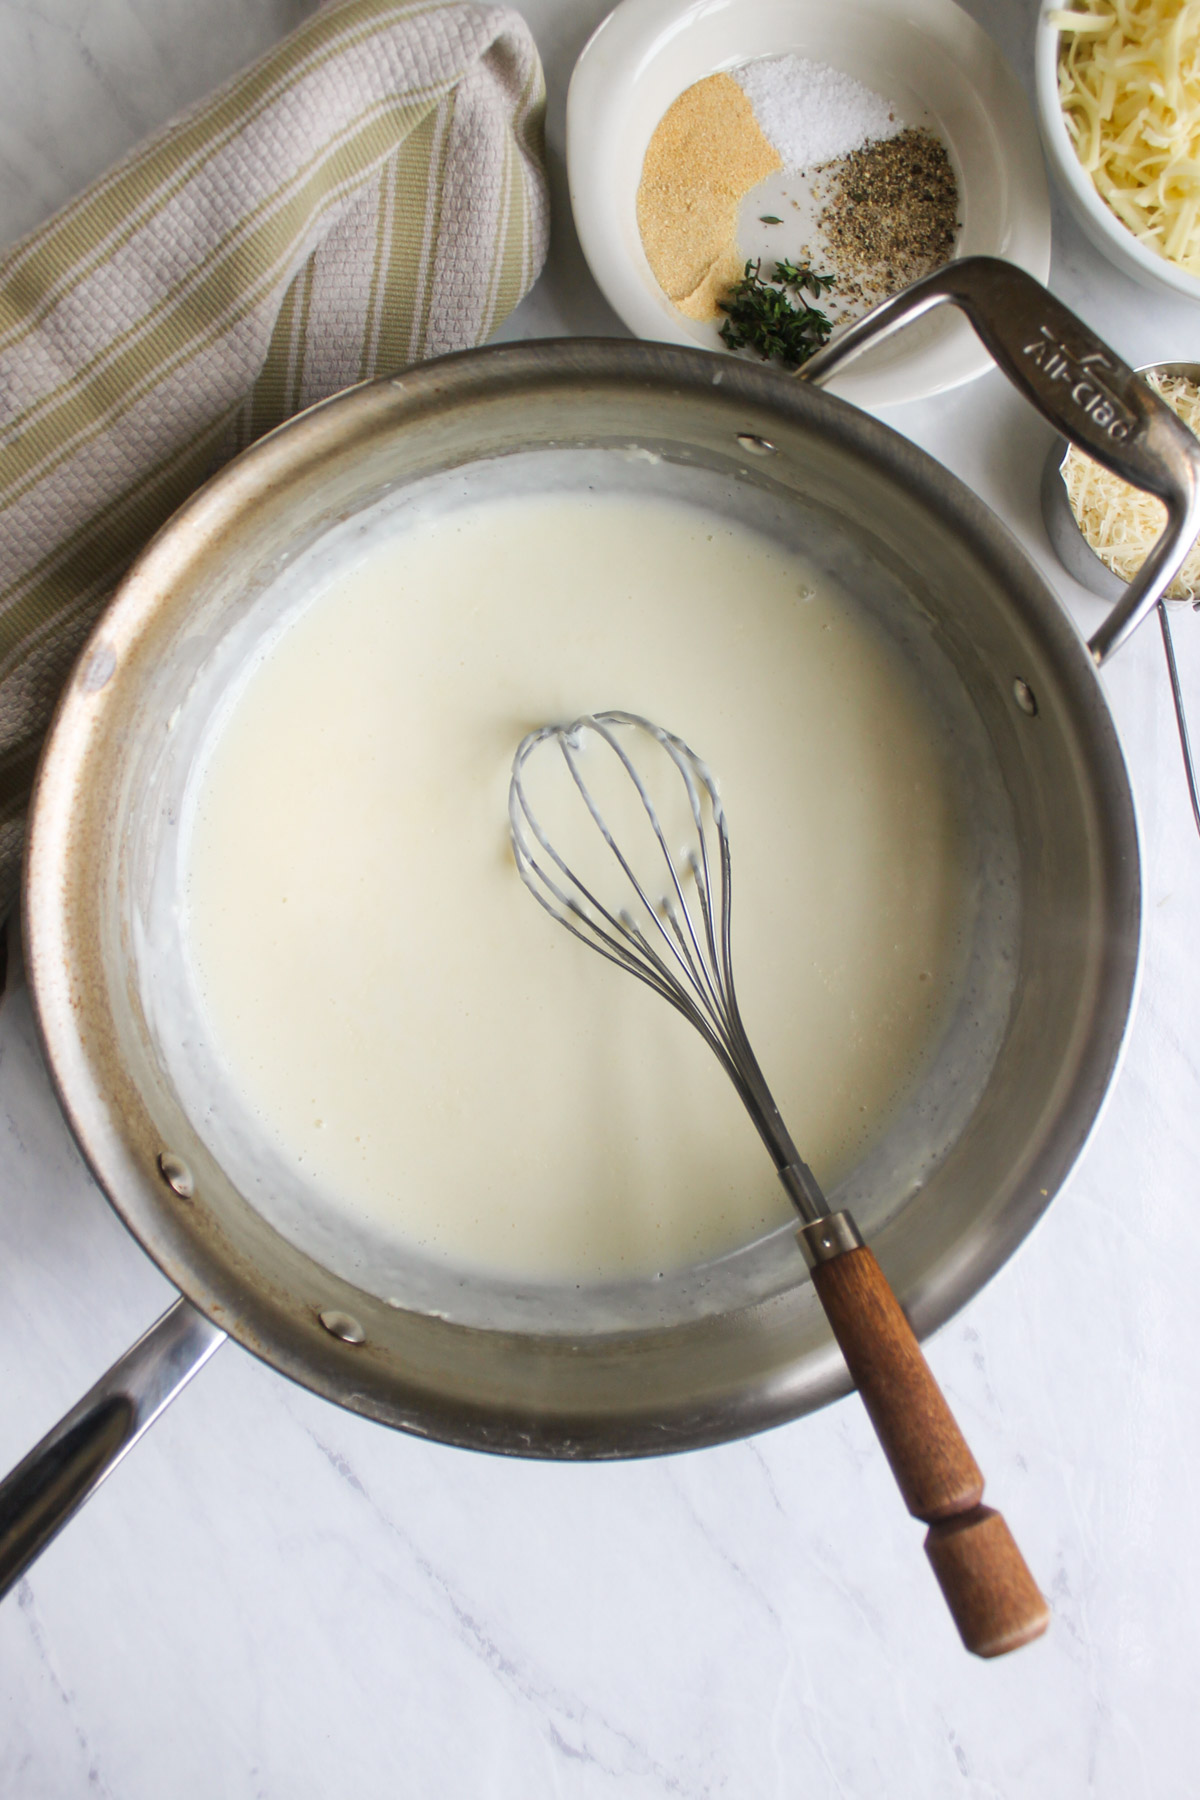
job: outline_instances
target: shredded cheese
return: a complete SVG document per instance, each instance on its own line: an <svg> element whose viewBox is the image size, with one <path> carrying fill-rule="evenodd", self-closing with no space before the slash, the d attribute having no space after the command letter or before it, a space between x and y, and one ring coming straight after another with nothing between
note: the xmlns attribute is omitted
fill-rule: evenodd
<svg viewBox="0 0 1200 1800"><path fill-rule="evenodd" d="M1060 33L1059 98L1076 152L1103 200L1144 246L1200 276L1200 0L1079 0L1070 8L1048 14Z"/></svg>
<svg viewBox="0 0 1200 1800"><path fill-rule="evenodd" d="M1160 500L1126 483L1072 445L1065 460L1062 473L1073 514L1089 546L1115 574L1127 582L1137 573L1166 523L1166 508ZM1200 437L1200 387L1184 377L1150 375L1145 378L1196 436ZM1167 591L1168 597L1196 601L1200 594L1200 543L1198 539Z"/></svg>

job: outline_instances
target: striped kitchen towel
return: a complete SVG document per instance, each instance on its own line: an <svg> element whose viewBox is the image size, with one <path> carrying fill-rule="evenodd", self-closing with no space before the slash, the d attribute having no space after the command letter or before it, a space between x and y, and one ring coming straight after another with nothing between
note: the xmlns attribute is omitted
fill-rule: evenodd
<svg viewBox="0 0 1200 1800"><path fill-rule="evenodd" d="M70 663L114 584L139 549L192 490L229 456L297 410L344 386L485 340L533 283L546 253L548 210L540 146L543 88L538 56L524 21L503 7L345 0L321 10L244 74L167 127L0 259L0 908L8 907L17 885L25 809L40 743Z"/></svg>

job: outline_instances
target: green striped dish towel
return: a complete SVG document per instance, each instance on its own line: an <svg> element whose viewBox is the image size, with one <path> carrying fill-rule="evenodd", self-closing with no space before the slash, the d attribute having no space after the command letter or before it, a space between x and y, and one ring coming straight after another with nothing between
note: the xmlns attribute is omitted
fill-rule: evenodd
<svg viewBox="0 0 1200 1800"><path fill-rule="evenodd" d="M0 909L16 892L27 799L41 740L71 662L113 585L139 549L192 490L230 455L302 407L359 380L485 340L533 283L546 253L548 208L540 151L544 84L527 26L507 8L345 0L322 9L254 66L160 132L0 260Z"/></svg>

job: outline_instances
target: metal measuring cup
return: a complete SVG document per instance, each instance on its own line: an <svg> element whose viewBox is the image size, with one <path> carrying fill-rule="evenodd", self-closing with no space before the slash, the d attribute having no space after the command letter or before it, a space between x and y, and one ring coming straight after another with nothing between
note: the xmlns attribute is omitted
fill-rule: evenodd
<svg viewBox="0 0 1200 1800"><path fill-rule="evenodd" d="M1070 445L1065 437L1056 437L1044 463L1041 487L1041 503L1044 522L1055 552L1067 572L1082 585L1109 602L1121 599L1129 584L1113 572L1089 544L1071 506L1063 474ZM1193 815L1200 832L1200 787L1188 729L1185 704L1177 665L1170 621L1171 608L1200 609L1200 601L1163 598L1158 599L1157 610ZM1136 372L1139 376L1185 377L1200 388L1200 363L1185 361L1163 361L1140 366Z"/></svg>

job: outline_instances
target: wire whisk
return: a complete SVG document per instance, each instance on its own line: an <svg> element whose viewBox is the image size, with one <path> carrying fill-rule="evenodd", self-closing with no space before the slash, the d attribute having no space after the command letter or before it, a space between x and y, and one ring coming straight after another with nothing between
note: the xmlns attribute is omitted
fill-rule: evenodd
<svg viewBox="0 0 1200 1800"><path fill-rule="evenodd" d="M911 1512L931 1525L925 1547L966 1645L982 1655L996 1655L1043 1632L1048 1610L1001 1515L981 1504L983 1480L882 1271L846 1211L831 1212L817 1181L796 1150L751 1047L738 1006L732 962L730 844L724 808L712 770L680 738L634 713L606 711L538 729L522 739L514 759L508 800L516 869L540 905L572 935L658 993L699 1032L724 1067L756 1125L803 1224L797 1235L816 1289Z"/></svg>
<svg viewBox="0 0 1200 1800"><path fill-rule="evenodd" d="M754 1122L801 1217L813 1222L829 1212L824 1196L787 1130L748 1038L737 1001L731 951L731 857L725 813L713 772L680 738L636 714L609 710L528 734L514 758L509 805L514 855L523 881L542 906L572 934L649 986L687 1019L718 1057ZM526 788L537 751L559 754L572 788L626 885L621 904L608 904L554 844L534 808ZM625 780L633 809L645 849L638 868L615 834L596 794L602 782L612 794L614 773ZM680 833L670 841L661 815L679 819Z"/></svg>

